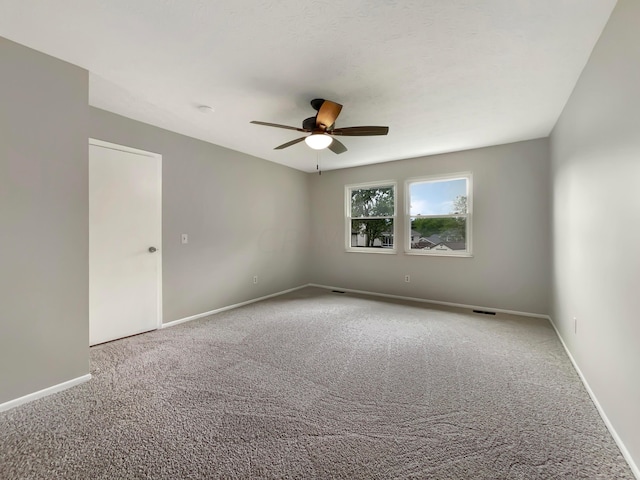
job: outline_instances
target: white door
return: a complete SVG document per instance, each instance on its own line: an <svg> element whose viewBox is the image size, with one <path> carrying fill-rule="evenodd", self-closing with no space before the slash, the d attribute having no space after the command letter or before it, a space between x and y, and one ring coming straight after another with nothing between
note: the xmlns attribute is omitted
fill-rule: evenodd
<svg viewBox="0 0 640 480"><path fill-rule="evenodd" d="M101 343L155 329L161 325L161 156L100 141L90 140L89 151L89 225L90 229L89 268L90 345Z"/></svg>

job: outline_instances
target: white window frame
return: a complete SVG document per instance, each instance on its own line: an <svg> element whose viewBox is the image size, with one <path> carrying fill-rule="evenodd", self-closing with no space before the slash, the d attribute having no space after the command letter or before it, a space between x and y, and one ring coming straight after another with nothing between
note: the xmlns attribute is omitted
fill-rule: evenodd
<svg viewBox="0 0 640 480"><path fill-rule="evenodd" d="M346 252L365 253L390 254L396 254L398 250L397 242L398 220L397 210L398 208L398 195L397 182L392 179L387 181L379 181L364 183L345 185L345 238ZM351 194L352 190L372 188L373 187L393 187L394 207L393 216L369 217L351 217ZM393 232L394 246L391 248L351 247L351 226L352 220L357 218L376 219L389 219L393 220Z"/></svg>
<svg viewBox="0 0 640 480"><path fill-rule="evenodd" d="M473 203L473 185L472 172L459 172L448 174L439 174L421 177L411 178L407 179L404 184L405 192L405 254L409 255L428 256L465 257L472 257ZM425 215L411 216L411 185L417 183L432 183L462 179L467 180L467 213L460 215ZM466 218L466 249L462 251L411 250L411 219L415 217L418 218Z"/></svg>

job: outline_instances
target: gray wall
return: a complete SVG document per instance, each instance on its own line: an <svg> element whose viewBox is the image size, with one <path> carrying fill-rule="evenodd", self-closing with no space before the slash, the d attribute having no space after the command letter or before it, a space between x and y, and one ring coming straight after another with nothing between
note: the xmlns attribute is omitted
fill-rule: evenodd
<svg viewBox="0 0 640 480"><path fill-rule="evenodd" d="M549 155L547 138L499 146L333 171L312 176L311 190L312 218L312 282L345 288L541 314L547 314L549 306L550 245L549 220ZM403 218L399 217L398 254L390 255L345 252L345 225L344 188L346 184L383 180L398 180L398 213L404 212L404 182L408 177L469 171L473 174L473 258L461 258L403 255L404 241ZM405 274L411 275L411 283L404 283Z"/></svg>
<svg viewBox="0 0 640 480"><path fill-rule="evenodd" d="M145 124L95 108L90 108L90 136L97 139L162 154L163 198L163 319L165 323L305 284L309 281L306 265L309 250L308 243L310 213L307 175L299 171ZM180 239L182 233L189 233L189 243L182 246ZM254 275L259 277L258 285L251 283Z"/></svg>
<svg viewBox="0 0 640 480"><path fill-rule="evenodd" d="M554 256L552 317L567 345L611 422L633 457L640 465L640 316L640 253L640 201L638 195L640 175L640 3L636 0L620 0L617 5L551 137L553 198L553 224ZM574 334L573 316L579 322Z"/></svg>
<svg viewBox="0 0 640 480"><path fill-rule="evenodd" d="M89 372L88 351L88 213L87 170L88 76L85 70L0 38L0 248L0 403L82 376Z"/></svg>

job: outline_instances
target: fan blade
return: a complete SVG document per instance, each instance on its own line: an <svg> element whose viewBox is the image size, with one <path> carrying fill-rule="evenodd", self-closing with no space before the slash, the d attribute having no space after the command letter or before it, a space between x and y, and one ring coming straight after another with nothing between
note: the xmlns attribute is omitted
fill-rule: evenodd
<svg viewBox="0 0 640 480"><path fill-rule="evenodd" d="M316 127L322 127L323 125L325 130L330 128L335 122L342 108L342 105L336 103L328 100L325 100L320 108L316 117Z"/></svg>
<svg viewBox="0 0 640 480"><path fill-rule="evenodd" d="M299 128L284 125L272 123L257 121L252 121L249 123L260 125L273 127L286 129L298 131L302 132L306 132L311 131Z"/></svg>
<svg viewBox="0 0 640 480"><path fill-rule="evenodd" d="M289 147L298 143L302 142L306 137L303 137L296 139L286 143L274 148L275 149L283 149Z"/></svg>
<svg viewBox="0 0 640 480"><path fill-rule="evenodd" d="M336 154L340 154L346 152L347 150L346 146L336 139L334 137L331 144L328 147L332 152Z"/></svg>
<svg viewBox="0 0 640 480"><path fill-rule="evenodd" d="M352 127L338 128L331 131L331 135L352 136L368 136L387 135L390 127L384 126L360 126L358 127Z"/></svg>

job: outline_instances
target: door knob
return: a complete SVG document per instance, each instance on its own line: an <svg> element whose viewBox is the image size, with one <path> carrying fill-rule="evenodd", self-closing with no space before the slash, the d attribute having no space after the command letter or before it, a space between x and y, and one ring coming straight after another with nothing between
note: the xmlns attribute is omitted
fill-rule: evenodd
<svg viewBox="0 0 640 480"><path fill-rule="evenodd" d="M149 247L148 251L152 253L153 253L157 251L157 248L152 246L153 247Z"/></svg>

